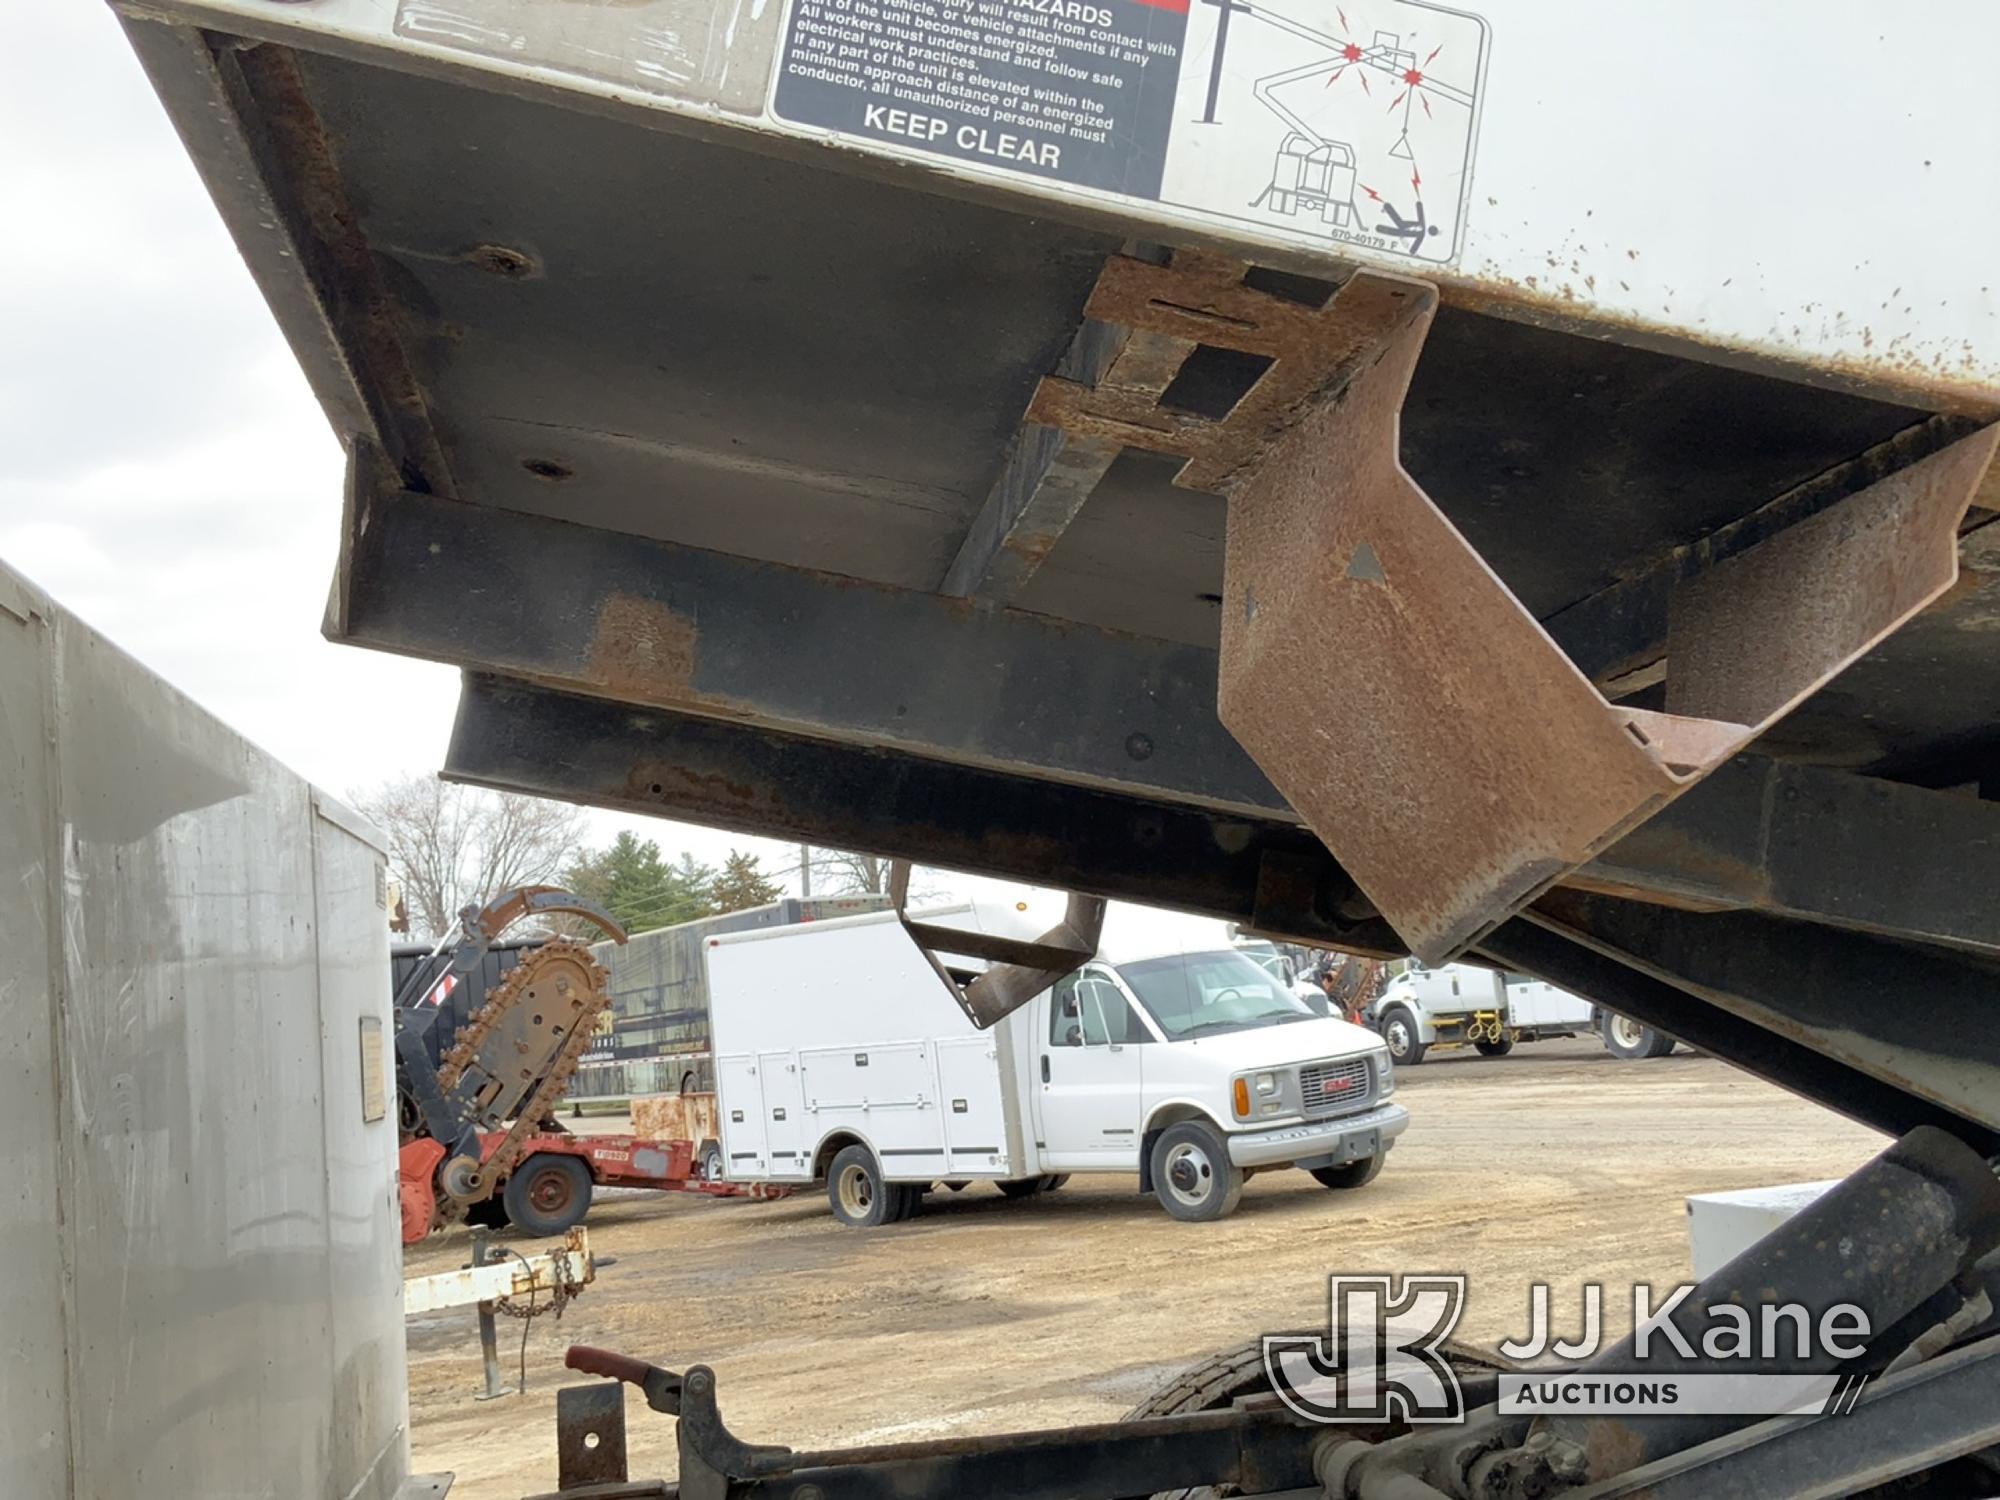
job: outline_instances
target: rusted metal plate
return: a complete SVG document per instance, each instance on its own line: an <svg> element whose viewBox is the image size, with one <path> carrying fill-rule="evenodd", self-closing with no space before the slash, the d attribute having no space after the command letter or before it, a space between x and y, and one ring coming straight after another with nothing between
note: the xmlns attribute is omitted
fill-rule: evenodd
<svg viewBox="0 0 2000 1500"><path fill-rule="evenodd" d="M1610 706L1400 466L1399 411L1436 305L1434 290L1406 283L1373 290L1363 275L1334 300L1401 292L1404 311L1371 361L1287 430L1230 498L1219 701L1222 720L1418 955L1446 959L1665 804L1950 585L1956 574L1955 528L1992 456L1997 429L1973 434L1689 581L1677 603L1667 671L1669 715Z"/></svg>
<svg viewBox="0 0 2000 1500"><path fill-rule="evenodd" d="M1671 597L1666 705L1673 714L1769 725L1951 587L1959 577L1958 527L1992 463L2000 427L1990 427L1965 437L1678 585Z"/></svg>
<svg viewBox="0 0 2000 1500"><path fill-rule="evenodd" d="M1223 494L1251 468L1295 411L1377 343L1417 284L1381 277L1358 277L1325 305L1316 307L1245 285L1246 263L1205 252L1182 250L1165 267L1124 255L1110 259L1085 309L1087 317L1143 333L1096 386L1051 376L1042 381L1030 402L1026 419L1084 438L1127 444L1188 459L1174 482L1185 487ZM1162 405L1162 395L1187 356L1202 345L1266 358L1272 362L1224 416L1214 417Z"/></svg>
<svg viewBox="0 0 2000 1500"><path fill-rule="evenodd" d="M564 1492L585 1485L624 1483L628 1478L624 1388L621 1382L609 1381L594 1384L563 1387L557 1391L557 1427L558 1485Z"/></svg>
<svg viewBox="0 0 2000 1500"><path fill-rule="evenodd" d="M908 910L909 861L900 859L891 864L890 887L897 918L950 994L976 1027L986 1029L1095 957L1106 907L1105 899L1069 892L1063 921L1032 939L942 926L912 919ZM989 966L962 988L938 957L940 953L985 960Z"/></svg>

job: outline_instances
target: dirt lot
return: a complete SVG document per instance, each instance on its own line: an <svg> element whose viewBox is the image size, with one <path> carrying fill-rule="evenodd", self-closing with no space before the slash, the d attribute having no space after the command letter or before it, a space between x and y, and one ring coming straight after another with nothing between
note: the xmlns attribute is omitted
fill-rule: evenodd
<svg viewBox="0 0 2000 1500"><path fill-rule="evenodd" d="M510 1500L554 1487L553 1405L562 1349L572 1340L614 1347L677 1369L700 1361L716 1368L723 1415L740 1437L805 1446L886 1441L1116 1418L1171 1371L1211 1350L1270 1330L1324 1324L1329 1271L1466 1271L1472 1282L1461 1334L1485 1344L1525 1330L1528 1281L1556 1283L1559 1331L1581 1280L1678 1282L1686 1277L1685 1196L1695 1192L1843 1175L1884 1144L1874 1134L1703 1057L1620 1064L1590 1041L1526 1046L1505 1060L1446 1053L1402 1074L1400 1096L1414 1117L1381 1178L1358 1193L1335 1194L1293 1170L1253 1179L1235 1216L1211 1225L1178 1224L1136 1191L1136 1178L1076 1179L1056 1195L1009 1203L988 1186L934 1195L921 1218L873 1233L839 1229L819 1192L776 1203L714 1202L675 1195L633 1195L599 1203L589 1221L600 1280L557 1324L540 1319L528 1335L528 1395L485 1404L471 1310L410 1321L410 1391L417 1466L459 1474L453 1500ZM633 1477L673 1474L672 1422L631 1404ZM463 1264L467 1242L459 1230L418 1247L407 1259L412 1274ZM512 1372L521 1325L502 1322L503 1353Z"/></svg>

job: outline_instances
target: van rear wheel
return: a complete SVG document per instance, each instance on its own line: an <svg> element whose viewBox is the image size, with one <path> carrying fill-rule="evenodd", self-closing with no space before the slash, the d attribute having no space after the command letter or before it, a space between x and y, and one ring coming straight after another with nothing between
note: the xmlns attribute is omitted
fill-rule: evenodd
<svg viewBox="0 0 2000 1500"><path fill-rule="evenodd" d="M848 1227L875 1227L898 1220L907 1212L903 1189L886 1183L875 1155L867 1146L849 1145L836 1154L828 1170L827 1183L830 1206L837 1221Z"/></svg>
<svg viewBox="0 0 2000 1500"><path fill-rule="evenodd" d="M1674 1051L1675 1041L1671 1036L1617 1013L1605 1011L1600 1022L1601 1033L1606 1049L1614 1056L1628 1060L1649 1060L1665 1056Z"/></svg>
<svg viewBox="0 0 2000 1500"><path fill-rule="evenodd" d="M1219 1219L1233 1211L1240 1200L1245 1173L1229 1161L1226 1145L1214 1130L1202 1124L1190 1121L1167 1127L1154 1142L1151 1158L1151 1177L1158 1200L1171 1216L1184 1221L1197 1222Z"/></svg>

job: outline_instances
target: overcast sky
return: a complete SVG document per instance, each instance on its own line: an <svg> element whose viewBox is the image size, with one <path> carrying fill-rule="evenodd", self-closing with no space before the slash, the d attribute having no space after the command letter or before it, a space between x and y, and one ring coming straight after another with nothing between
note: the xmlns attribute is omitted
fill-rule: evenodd
<svg viewBox="0 0 2000 1500"><path fill-rule="evenodd" d="M342 454L110 11L95 0L44 0L9 8L8 46L0 51L0 202L7 206L0 323L0 558L221 718L309 778L342 796L441 764L458 692L455 669L324 643L318 632L337 542ZM626 825L713 863L732 845L757 848L769 869L796 859L785 847L704 829L597 812L590 818L593 842Z"/></svg>

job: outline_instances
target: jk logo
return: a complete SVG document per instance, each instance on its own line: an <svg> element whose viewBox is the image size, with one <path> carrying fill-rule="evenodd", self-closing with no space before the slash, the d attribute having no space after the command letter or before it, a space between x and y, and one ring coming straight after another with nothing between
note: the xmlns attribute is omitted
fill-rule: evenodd
<svg viewBox="0 0 2000 1500"><path fill-rule="evenodd" d="M1414 1424L1463 1421L1464 1403L1455 1373L1440 1350L1462 1314L1467 1282L1463 1275L1391 1276L1330 1276L1330 1323L1327 1337L1270 1334L1263 1339L1264 1364L1274 1390L1291 1411L1311 1421L1344 1425L1398 1421Z"/></svg>

